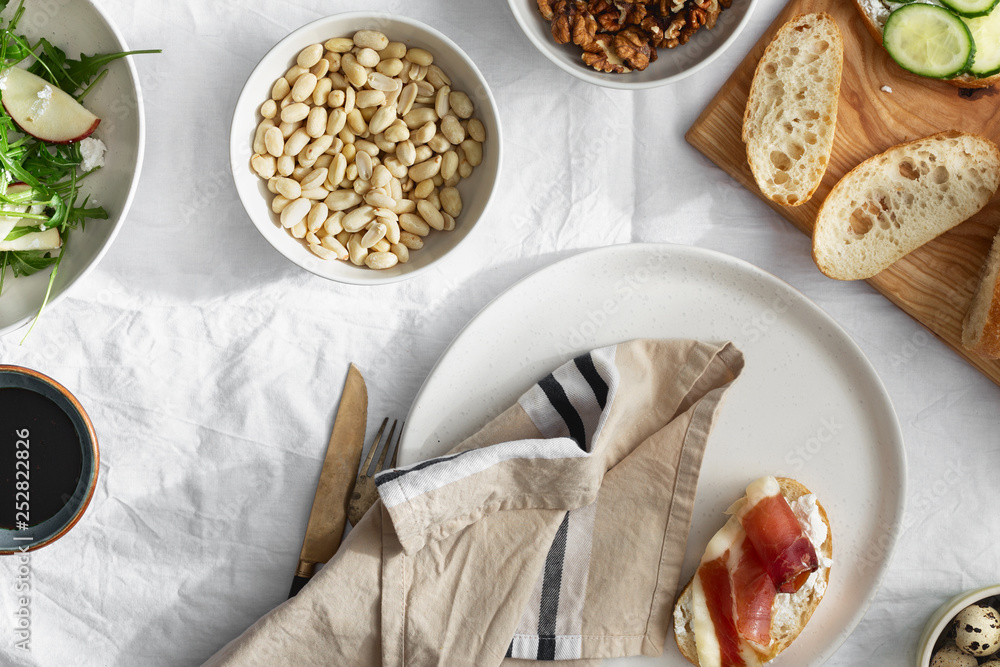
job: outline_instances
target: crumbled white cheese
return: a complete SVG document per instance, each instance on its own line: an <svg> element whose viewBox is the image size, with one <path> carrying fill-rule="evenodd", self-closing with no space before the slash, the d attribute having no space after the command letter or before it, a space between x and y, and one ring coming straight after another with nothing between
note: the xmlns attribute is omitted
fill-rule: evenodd
<svg viewBox="0 0 1000 667"><path fill-rule="evenodd" d="M881 88L881 91L890 94L893 92L891 87L887 85L883 85Z"/></svg>
<svg viewBox="0 0 1000 667"><path fill-rule="evenodd" d="M80 142L80 150L83 160L80 166L82 171L88 172L95 168L104 166L105 162L105 154L107 149L104 143L99 139L91 137L87 137Z"/></svg>
<svg viewBox="0 0 1000 667"><path fill-rule="evenodd" d="M818 553L827 539L828 529L820 514L815 494L806 494L793 501L790 505L802 528L804 533ZM819 557L824 560L822 556Z"/></svg>
<svg viewBox="0 0 1000 667"><path fill-rule="evenodd" d="M876 24L879 30L882 30L885 22L890 14L896 9L910 2L910 0L858 0L859 4L863 10ZM944 6L940 0L915 0L927 4Z"/></svg>
<svg viewBox="0 0 1000 667"><path fill-rule="evenodd" d="M45 85L37 94L37 98L32 104L28 111L27 118L30 121L35 121L45 114L50 104L53 92L51 86Z"/></svg>

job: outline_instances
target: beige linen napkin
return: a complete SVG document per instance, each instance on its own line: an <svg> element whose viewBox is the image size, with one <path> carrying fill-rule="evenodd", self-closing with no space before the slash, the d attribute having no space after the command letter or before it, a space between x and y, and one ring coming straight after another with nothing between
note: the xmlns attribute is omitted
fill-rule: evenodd
<svg viewBox="0 0 1000 667"><path fill-rule="evenodd" d="M351 532L336 555L297 596L275 609L212 658L207 665L488 666L532 665L540 661L571 660L571 666L592 665L607 657L662 654L689 530L699 471L709 432L722 396L743 368L742 354L732 345L684 340L639 340L595 350L559 367L479 432L440 458L381 473L376 479L381 499Z"/></svg>

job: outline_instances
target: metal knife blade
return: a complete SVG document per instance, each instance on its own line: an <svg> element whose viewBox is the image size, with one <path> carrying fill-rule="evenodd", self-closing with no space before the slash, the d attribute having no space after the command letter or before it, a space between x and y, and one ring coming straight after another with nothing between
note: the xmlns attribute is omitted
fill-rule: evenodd
<svg viewBox="0 0 1000 667"><path fill-rule="evenodd" d="M356 366L351 364L346 380L317 488L300 554L300 559L289 597L295 596L313 575L316 563L326 563L339 547L345 526L348 504L357 475L363 448L367 416L367 390L364 379Z"/></svg>

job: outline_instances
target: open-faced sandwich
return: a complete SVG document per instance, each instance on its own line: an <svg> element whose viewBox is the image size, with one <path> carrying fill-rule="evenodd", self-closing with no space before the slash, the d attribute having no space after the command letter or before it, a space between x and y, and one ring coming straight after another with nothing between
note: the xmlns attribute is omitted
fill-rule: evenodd
<svg viewBox="0 0 1000 667"><path fill-rule="evenodd" d="M785 478L763 477L750 484L745 495L728 509L729 520L710 541L696 573L679 597L674 610L675 641L686 659L701 667L753 667L772 660L798 637L825 594L832 564L832 537L827 513L809 490L797 481Z"/></svg>
<svg viewBox="0 0 1000 667"><path fill-rule="evenodd" d="M886 49L891 57L903 68L918 75L945 80L954 85L965 88L986 88L1000 81L1000 11L997 0L922 0L918 2L901 2L893 0L854 0L869 31Z"/></svg>

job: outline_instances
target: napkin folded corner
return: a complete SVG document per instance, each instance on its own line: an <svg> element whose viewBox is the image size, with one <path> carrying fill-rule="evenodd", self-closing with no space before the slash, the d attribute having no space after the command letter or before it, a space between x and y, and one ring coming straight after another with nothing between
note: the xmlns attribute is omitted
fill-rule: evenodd
<svg viewBox="0 0 1000 667"><path fill-rule="evenodd" d="M381 499L352 532L336 556L303 591L227 646L212 664L258 664L247 656L280 654L283 650L297 664L508 666L567 659L579 666L608 657L662 654L680 575L703 455L721 400L743 368L743 355L730 343L708 343L691 340L636 340L595 350L571 360L544 378L488 425L441 457L378 474L376 481Z"/></svg>

